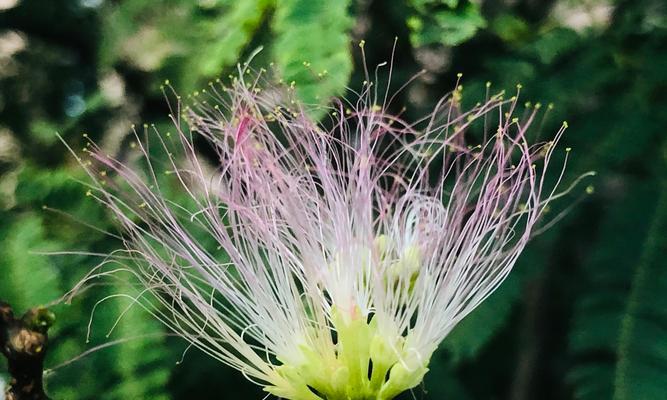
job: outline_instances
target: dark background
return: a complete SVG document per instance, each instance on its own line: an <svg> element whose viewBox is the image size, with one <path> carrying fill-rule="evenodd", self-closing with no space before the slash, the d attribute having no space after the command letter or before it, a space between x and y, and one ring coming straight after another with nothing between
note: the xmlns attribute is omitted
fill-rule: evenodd
<svg viewBox="0 0 667 400"><path fill-rule="evenodd" d="M566 118L570 127L562 144L573 148L565 182L593 169L598 175L586 183L589 194L567 200L578 203L558 225L533 241L504 285L447 338L433 359L424 385L402 396L406 399L667 399L667 4L658 0L543 0L469 1L465 0L337 1L281 0L0 0L0 296L20 310L57 300L100 260L84 255L43 256L38 252L83 251L106 253L121 245L80 222L112 230L106 212L85 196L82 172L55 133L76 148L82 147L82 132L116 152L122 149L131 124L154 123L165 127L168 109L158 86L167 78L183 94L203 87L209 80L233 72L235 64L263 45L255 65L273 64L288 81L296 80L303 101L321 102L362 81L359 40L364 39L368 66L388 60L396 35L395 80L402 83L424 68L427 72L402 93L397 103L408 106L407 117L417 115L454 86L457 72L464 72L465 102L483 100L485 82L491 81L494 89L512 91L521 82L524 101L552 104L543 129L553 133ZM235 371L193 350L185 354L183 341L159 335L163 328L140 310L132 310L107 339L105 335L128 301L112 300L101 304L92 318L91 342L86 344L86 328L96 301L120 288L99 287L76 298L71 305L54 305L58 320L53 330L47 385L53 399L261 399L264 394ZM56 367L98 344L127 339L62 367ZM322 79L312 73L328 70ZM0 362L0 377L7 368Z"/></svg>

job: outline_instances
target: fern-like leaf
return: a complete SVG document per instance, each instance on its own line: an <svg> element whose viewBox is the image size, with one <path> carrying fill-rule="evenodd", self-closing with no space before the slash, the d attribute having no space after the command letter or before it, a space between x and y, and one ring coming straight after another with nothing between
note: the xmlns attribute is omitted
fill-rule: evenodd
<svg viewBox="0 0 667 400"><path fill-rule="evenodd" d="M667 154L665 152L663 162L665 166L661 182L661 192L639 263L634 274L630 296L622 320L620 338L618 346L618 362L615 375L614 392L614 400L650 399L663 399L667 392L667 270L664 257L667 253Z"/></svg>
<svg viewBox="0 0 667 400"><path fill-rule="evenodd" d="M273 28L277 36L273 46L273 55L283 79L289 83L294 82L298 96L307 104L326 104L331 97L342 93L346 86L352 70L352 63L347 33L352 25L352 20L348 13L349 0L343 0L334 2L322 0L279 0L273 22Z"/></svg>
<svg viewBox="0 0 667 400"><path fill-rule="evenodd" d="M169 362L167 362L169 351L165 346L163 338L151 337L146 338L145 334L158 333L163 329L157 320L138 306L130 304L131 308L127 311L128 301L117 302L118 306L115 312L117 315L124 313L115 333L115 335L129 340L118 346L114 354L116 358L117 372L120 377L119 382L108 396L109 400L118 399L144 399L165 400L169 398L167 391L167 384L170 375Z"/></svg>
<svg viewBox="0 0 667 400"><path fill-rule="evenodd" d="M274 1L268 0L246 0L242 1L228 0L223 2L220 17L204 22L203 31L208 33L208 43L195 59L202 74L209 77L219 74L224 68L236 63L244 47L249 43L260 24L268 8Z"/></svg>
<svg viewBox="0 0 667 400"><path fill-rule="evenodd" d="M574 358L574 363L568 375L568 380L574 385L574 397L579 400L608 399L612 397L616 348L621 325L621 319L628 294L628 282L632 280L633 267L640 255L642 245L649 229L649 220L635 216L645 214L645 210L654 207L655 191L653 187L644 183L630 182L623 195L611 206L605 209L605 217L599 228L599 235L593 244L594 248L583 267L584 285L589 288L576 302L569 340L570 352Z"/></svg>
<svg viewBox="0 0 667 400"><path fill-rule="evenodd" d="M54 265L48 258L34 253L36 251L44 251L55 250L55 244L47 240L45 236L41 218L34 214L25 214L16 219L13 223L5 225L0 232L0 298L11 303L17 312L21 313L31 307L41 304L45 304L58 298L62 293L59 280L59 272Z"/></svg>

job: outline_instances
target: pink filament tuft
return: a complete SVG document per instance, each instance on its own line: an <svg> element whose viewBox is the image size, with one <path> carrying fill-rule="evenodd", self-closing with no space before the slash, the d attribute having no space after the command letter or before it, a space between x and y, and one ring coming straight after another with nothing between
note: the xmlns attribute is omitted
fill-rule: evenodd
<svg viewBox="0 0 667 400"><path fill-rule="evenodd" d="M177 103L173 119L178 132L175 143L154 131L157 147L168 154L161 166L188 197L189 207L172 201L148 140L138 137L137 156L145 162L144 169L108 156L92 142L88 152L94 164L86 167L96 184L95 198L105 204L119 221L128 253L118 259L143 285L137 300L144 303L157 317L195 345L224 362L265 383L273 383L272 368L289 359L303 342L317 343L312 327L330 327L332 307L375 318L385 331L399 337L411 332L417 350L429 355L455 325L498 287L511 269L551 200L557 197L562 171L556 182L548 184L545 173L565 128L561 128L551 141L530 145L526 133L538 114L535 109L514 120L518 99L505 100L499 94L465 112L460 107L456 90L442 98L428 115L411 124L388 112L392 99L377 107L378 96L367 84L355 102L335 101L324 123L317 123L293 98L289 88L270 85L257 94L261 79L246 84L241 77L230 88L212 88L208 102L199 102L184 110ZM408 249L417 248L420 262L418 272L393 271ZM199 134L215 149L217 166L211 167L192 138ZM469 145L465 133L476 130L483 134L478 146ZM387 248L381 250L376 242L381 235L388 237ZM212 248L200 242L203 235L215 244ZM110 169L116 177L101 173Z"/></svg>

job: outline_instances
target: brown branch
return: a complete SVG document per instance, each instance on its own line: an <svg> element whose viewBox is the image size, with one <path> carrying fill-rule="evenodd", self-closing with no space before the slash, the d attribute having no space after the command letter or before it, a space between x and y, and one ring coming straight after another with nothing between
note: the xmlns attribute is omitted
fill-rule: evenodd
<svg viewBox="0 0 667 400"><path fill-rule="evenodd" d="M6 400L50 400L44 392L43 383L43 369L44 357L47 349L48 337L47 331L55 319L54 314L44 307L37 307L29 310L19 319L15 318L11 306L4 302L0 301L0 352L8 359L8 367L11 378L9 385L6 390Z"/></svg>

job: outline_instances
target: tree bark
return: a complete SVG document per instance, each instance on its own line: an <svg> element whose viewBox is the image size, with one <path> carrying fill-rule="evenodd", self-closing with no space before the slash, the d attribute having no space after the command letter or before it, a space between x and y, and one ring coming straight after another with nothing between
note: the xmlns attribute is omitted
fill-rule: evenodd
<svg viewBox="0 0 667 400"><path fill-rule="evenodd" d="M0 352L8 359L8 368L11 379L5 393L7 400L49 400L43 389L43 366L48 340L48 330L55 320L54 314L44 307L38 307L28 310L20 319L16 318L10 305L0 300Z"/></svg>

